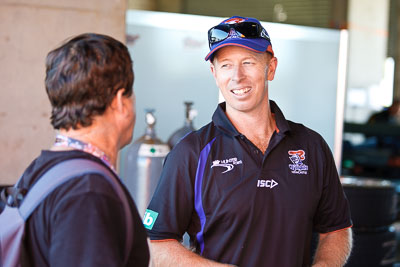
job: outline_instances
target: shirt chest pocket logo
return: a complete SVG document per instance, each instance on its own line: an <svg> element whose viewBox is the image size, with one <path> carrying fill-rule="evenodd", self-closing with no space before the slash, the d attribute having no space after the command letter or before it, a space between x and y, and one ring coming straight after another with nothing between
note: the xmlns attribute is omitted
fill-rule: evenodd
<svg viewBox="0 0 400 267"><path fill-rule="evenodd" d="M294 164L289 164L289 168L293 174L307 174L308 172L308 166L302 162L305 160L305 151L303 150L289 150L288 152L290 161Z"/></svg>
<svg viewBox="0 0 400 267"><path fill-rule="evenodd" d="M225 173L230 171L234 169L235 165L237 165L242 164L242 160L238 160L235 156L235 158L233 158L222 160L214 160L212 163L212 164L211 168L218 167L222 167L227 168L221 173Z"/></svg>

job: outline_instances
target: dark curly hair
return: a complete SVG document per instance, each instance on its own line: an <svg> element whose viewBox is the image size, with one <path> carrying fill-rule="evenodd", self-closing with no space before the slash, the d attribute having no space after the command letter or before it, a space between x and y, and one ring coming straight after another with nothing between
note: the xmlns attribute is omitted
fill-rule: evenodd
<svg viewBox="0 0 400 267"><path fill-rule="evenodd" d="M127 48L125 45L109 36L91 33L85 33L72 38L58 48L48 53L46 60L46 71L45 86L52 107L51 118L51 124L56 129L77 129L80 127L86 127L91 125L94 116L102 115L110 104L119 89L125 89L124 96L128 97L132 95L132 88L134 77L131 58Z"/></svg>

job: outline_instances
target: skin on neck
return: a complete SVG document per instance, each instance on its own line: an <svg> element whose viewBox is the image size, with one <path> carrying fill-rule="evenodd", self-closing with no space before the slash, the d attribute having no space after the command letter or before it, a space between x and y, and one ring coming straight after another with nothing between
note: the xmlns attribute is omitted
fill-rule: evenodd
<svg viewBox="0 0 400 267"><path fill-rule="evenodd" d="M243 112L239 114L234 110L230 112L227 106L226 114L232 123L239 132L244 135L263 153L265 153L272 135L275 130L275 120L271 113L269 104L266 103L267 110L258 114L252 113L245 113Z"/></svg>
<svg viewBox="0 0 400 267"><path fill-rule="evenodd" d="M116 139L111 137L113 135L108 132L110 131L105 131L104 127L99 127L95 125L99 123L95 119L92 125L88 127L80 128L74 130L72 128L68 130L63 129L59 130L60 134L68 137L73 138L86 143L89 143L95 146L105 153L105 155L109 158L110 162L113 166L116 166L117 158L119 150L117 144ZM72 150L75 148L67 147L62 147L54 146L50 149L53 151L59 151Z"/></svg>
<svg viewBox="0 0 400 267"><path fill-rule="evenodd" d="M102 115L93 117L92 124L87 127L79 127L76 129L60 129L59 134L79 140L83 142L92 144L105 153L113 166L116 166L119 150L130 142L132 136L134 120L134 114L132 106L132 98L123 96L123 90L119 90L110 105ZM69 150L72 148L57 147L53 146L50 150Z"/></svg>
<svg viewBox="0 0 400 267"><path fill-rule="evenodd" d="M226 111L227 116L238 131L246 136L249 140L258 139L267 139L269 140L272 134L275 130L275 120L271 113L270 106L267 100L265 104L265 109L249 113L247 112L239 112L227 106Z"/></svg>

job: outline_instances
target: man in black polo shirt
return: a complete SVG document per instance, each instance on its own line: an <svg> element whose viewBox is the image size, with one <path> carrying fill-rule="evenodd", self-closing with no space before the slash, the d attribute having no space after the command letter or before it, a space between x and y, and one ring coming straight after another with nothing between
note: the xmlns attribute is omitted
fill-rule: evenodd
<svg viewBox="0 0 400 267"><path fill-rule="evenodd" d="M343 192L331 152L321 136L303 125L287 121L277 105L268 99L268 81L273 80L277 64L268 34L257 19L234 16L209 29L210 51L205 60L211 60L211 71L226 101L218 106L211 123L185 137L168 155L161 178L144 218L144 223L150 237L155 263L161 266L260 266L283 267L308 266L312 264L310 249L312 230L319 232L319 243L312 266L343 266L351 250L351 222L348 204ZM188 250L179 243L186 231L189 235L194 252Z"/></svg>
<svg viewBox="0 0 400 267"><path fill-rule="evenodd" d="M46 73L45 86L51 105L51 124L58 133L51 148L43 151L26 169L18 185L21 189L30 189L41 177L44 173L59 163L73 159L85 159L99 163L117 177L115 167L119 150L131 141L135 120L135 101L133 87L134 75L130 55L126 46L112 37L100 34L88 33L72 37L48 54L46 60ZM84 172L86 166L82 166L82 174L78 174L52 191L39 205L27 220L23 245L22 266L92 267L105 266L110 267L135 266L148 267L150 258L146 233L134 202L126 188L120 184L129 204L129 210L125 210L122 200L103 175L98 173ZM129 228L127 218L131 217Z"/></svg>

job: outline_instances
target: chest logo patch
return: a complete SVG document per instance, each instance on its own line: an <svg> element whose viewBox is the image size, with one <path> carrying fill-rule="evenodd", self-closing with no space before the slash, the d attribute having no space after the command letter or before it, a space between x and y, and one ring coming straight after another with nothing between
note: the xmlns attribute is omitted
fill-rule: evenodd
<svg viewBox="0 0 400 267"><path fill-rule="evenodd" d="M273 179L269 180L265 180L259 179L257 182L257 187L264 187L272 189L274 187L278 185L278 183L274 180Z"/></svg>
<svg viewBox="0 0 400 267"><path fill-rule="evenodd" d="M242 164L242 160L238 160L237 158L229 158L231 159L219 160L214 160L212 163L212 164L211 168L218 167L222 167L227 168L221 173L225 173L230 171L234 169L235 165L237 165Z"/></svg>
<svg viewBox="0 0 400 267"><path fill-rule="evenodd" d="M305 160L305 151L303 150L289 150L288 152L290 161L294 164L289 164L289 168L292 172L294 174L307 174L308 172L308 166L302 162Z"/></svg>

